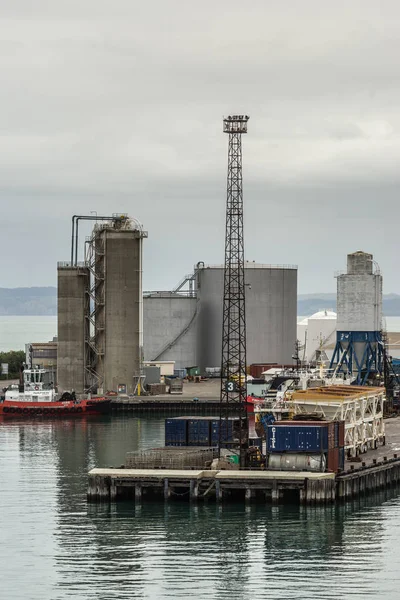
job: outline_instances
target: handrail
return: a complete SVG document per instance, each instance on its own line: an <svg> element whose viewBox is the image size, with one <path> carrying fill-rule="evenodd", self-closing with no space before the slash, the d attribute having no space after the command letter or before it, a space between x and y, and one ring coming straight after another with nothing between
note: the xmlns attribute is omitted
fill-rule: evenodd
<svg viewBox="0 0 400 600"><path fill-rule="evenodd" d="M293 269L297 270L299 265L291 264L264 264L246 261L244 263L244 268L255 269ZM211 269L224 269L224 265L220 264L204 264L198 267L198 270Z"/></svg>
<svg viewBox="0 0 400 600"><path fill-rule="evenodd" d="M182 337L188 332L191 327L197 316L198 312L199 303L197 301L195 310L190 320L172 341L167 343L152 361L152 362L158 360L163 354L177 343L181 337Z"/></svg>
<svg viewBox="0 0 400 600"><path fill-rule="evenodd" d="M171 291L162 290L158 291L143 291L143 297L155 297L174 298L185 297L196 298L197 294L194 290L193 292L187 291L181 291L177 292Z"/></svg>

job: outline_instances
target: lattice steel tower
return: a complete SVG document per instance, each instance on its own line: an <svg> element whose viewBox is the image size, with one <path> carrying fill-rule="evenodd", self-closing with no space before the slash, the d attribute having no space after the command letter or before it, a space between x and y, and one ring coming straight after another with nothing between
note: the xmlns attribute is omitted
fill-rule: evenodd
<svg viewBox="0 0 400 600"><path fill-rule="evenodd" d="M229 135L225 247L222 349L221 374L219 448L229 446L229 417L234 415L240 418L240 427L233 433L241 452L241 464L244 464L244 451L248 444L248 436L247 415L245 406L246 396L246 335L244 257L243 208L242 173L242 149L241 140L242 134L247 133L248 116L240 115L226 117L223 122L223 131Z"/></svg>

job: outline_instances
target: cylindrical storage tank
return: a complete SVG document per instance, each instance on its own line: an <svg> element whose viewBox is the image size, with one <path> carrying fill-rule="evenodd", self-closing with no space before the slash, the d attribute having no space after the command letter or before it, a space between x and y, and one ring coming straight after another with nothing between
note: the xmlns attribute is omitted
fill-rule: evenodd
<svg viewBox="0 0 400 600"><path fill-rule="evenodd" d="M314 361L318 358L317 354L321 347L324 349L326 344L333 344L336 340L336 321L337 317L336 313L330 310L324 310L316 313L307 319L306 346L305 361ZM303 351L299 354L303 357Z"/></svg>
<svg viewBox="0 0 400 600"><path fill-rule="evenodd" d="M197 300L195 296L191 297L172 292L155 292L144 295L144 357L146 361L167 361L171 360L175 361L175 369L183 370L188 366L196 364L196 334L197 318L196 314Z"/></svg>
<svg viewBox="0 0 400 600"><path fill-rule="evenodd" d="M283 267L245 263L247 357L247 364L263 363L293 364L292 358L296 338L297 306L297 267ZM197 269L198 314L197 319L197 362L203 375L206 367L221 365L222 336L223 293L224 267L203 265Z"/></svg>
<svg viewBox="0 0 400 600"><path fill-rule="evenodd" d="M74 390L78 394L83 393L85 389L85 339L88 335L88 329L89 275L89 271L87 267L81 265L72 267L69 263L58 263L58 304L57 383L59 392L70 391Z"/></svg>
<svg viewBox="0 0 400 600"><path fill-rule="evenodd" d="M326 459L324 454L319 454L311 455L303 453L296 454L285 453L287 454L272 454L268 455L267 464L267 468L271 470L288 471L302 471L321 472L325 472L326 468Z"/></svg>

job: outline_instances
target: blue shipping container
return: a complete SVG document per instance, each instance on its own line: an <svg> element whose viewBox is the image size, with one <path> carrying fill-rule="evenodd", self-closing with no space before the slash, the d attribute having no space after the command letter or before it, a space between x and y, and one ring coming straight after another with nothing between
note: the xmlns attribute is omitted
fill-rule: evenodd
<svg viewBox="0 0 400 600"><path fill-rule="evenodd" d="M222 423L222 429L221 442L231 442L233 439L233 420L228 420L228 422L224 420ZM218 419L211 420L211 445L218 445L219 441L219 437L220 423Z"/></svg>
<svg viewBox="0 0 400 600"><path fill-rule="evenodd" d="M175 369L174 372L174 376L182 379L186 378L187 373L185 368L181 368L183 369Z"/></svg>
<svg viewBox="0 0 400 600"><path fill-rule="evenodd" d="M343 471L345 467L345 448L340 448L339 451L339 469L341 469Z"/></svg>
<svg viewBox="0 0 400 600"><path fill-rule="evenodd" d="M328 427L317 425L286 425L288 426L281 425L277 426L273 425L268 425L268 435L267 444L268 452L328 452Z"/></svg>
<svg viewBox="0 0 400 600"><path fill-rule="evenodd" d="M210 446L210 419L190 419L188 422L188 446Z"/></svg>
<svg viewBox="0 0 400 600"><path fill-rule="evenodd" d="M188 421L184 419L165 419L165 446L187 446L187 425Z"/></svg>

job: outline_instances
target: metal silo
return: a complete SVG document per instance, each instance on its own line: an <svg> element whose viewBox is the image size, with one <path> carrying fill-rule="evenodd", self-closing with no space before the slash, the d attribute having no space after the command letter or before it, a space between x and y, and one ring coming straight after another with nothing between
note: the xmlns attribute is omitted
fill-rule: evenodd
<svg viewBox="0 0 400 600"><path fill-rule="evenodd" d="M265 265L245 262L247 358L247 363L270 363L286 364L291 363L296 339L297 304L297 267ZM202 371L207 367L219 367L221 362L223 281L223 265L204 265L200 263L196 266L197 274L198 315L197 320L197 362Z"/></svg>
<svg viewBox="0 0 400 600"><path fill-rule="evenodd" d="M383 371L382 356L383 349L381 332L382 322L382 278L379 268L372 255L364 252L360 251L347 255L347 274L337 274L337 339L331 367L348 374L359 384L364 383L374 375L381 375Z"/></svg>
<svg viewBox="0 0 400 600"><path fill-rule="evenodd" d="M83 393L85 389L85 375L84 371L85 359L85 340L87 336L87 304L89 288L89 269L82 263L71 267L71 263L62 262L58 264L58 312L57 377L58 390L61 392L75 390L76 393Z"/></svg>

